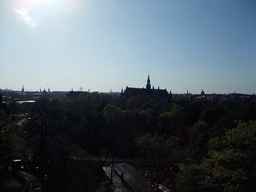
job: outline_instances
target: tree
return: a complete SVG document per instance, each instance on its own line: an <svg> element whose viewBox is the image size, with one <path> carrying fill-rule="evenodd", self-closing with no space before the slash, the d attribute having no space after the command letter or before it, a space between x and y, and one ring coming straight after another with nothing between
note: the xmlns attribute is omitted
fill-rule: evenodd
<svg viewBox="0 0 256 192"><path fill-rule="evenodd" d="M115 187L114 186L111 180L112 179L109 179L101 183L100 188L96 191L99 192L113 192Z"/></svg>
<svg viewBox="0 0 256 192"><path fill-rule="evenodd" d="M141 108L141 107L143 103L144 102L142 97L136 96L132 97L127 100L127 108L131 110L134 109Z"/></svg>
<svg viewBox="0 0 256 192"><path fill-rule="evenodd" d="M256 152L256 122L244 123L246 122L239 122L237 127L227 132L224 136L215 138L210 140L210 144L212 148L209 152L209 156L202 161L200 167L204 172L204 181L201 183L210 191L256 191L256 164L255 166L256 158L255 154Z"/></svg>
<svg viewBox="0 0 256 192"><path fill-rule="evenodd" d="M15 120L15 115L19 113L21 110L21 104L16 103L16 101L11 101L9 104L10 111L10 115L11 113L14 120Z"/></svg>
<svg viewBox="0 0 256 192"><path fill-rule="evenodd" d="M199 117L199 120L204 121L209 125L211 126L212 125L216 122L217 122L218 118L222 115L222 111L216 107L207 107L203 109Z"/></svg>
<svg viewBox="0 0 256 192"><path fill-rule="evenodd" d="M185 112L183 107L180 105L175 104L170 112L163 113L159 115L158 122L159 133L163 134L164 133L168 133L173 132L176 128L181 126L184 122L184 121L187 116L187 112Z"/></svg>
<svg viewBox="0 0 256 192"><path fill-rule="evenodd" d="M70 146L71 143L69 139L66 135L59 134L59 135L53 138L48 142L46 147L47 155L47 157L51 160L44 167L43 173L49 175L49 177L51 177L53 182L57 184L57 185L53 186L63 190L64 190L67 185L65 184L68 184L64 182L67 178L67 174L66 176L67 168L66 170L68 158Z"/></svg>
<svg viewBox="0 0 256 192"><path fill-rule="evenodd" d="M187 152L188 158L190 162L195 163L200 163L202 159L208 151L207 147L208 143L207 133L209 129L209 125L203 121L199 121L191 128L191 132L192 132L195 134L191 137L192 139L189 144L189 146Z"/></svg>
<svg viewBox="0 0 256 192"><path fill-rule="evenodd" d="M201 186L200 186L199 182L202 181L202 175L203 175L202 171L198 165L197 164L193 164L191 165L187 165L182 168L179 173L177 177L177 187L176 187L178 192L194 192L203 191L203 187Z"/></svg>
<svg viewBox="0 0 256 192"><path fill-rule="evenodd" d="M16 158L21 158L25 149L26 145L26 141L25 139L27 135L27 134L22 128L22 127L15 125L8 115L7 116L4 112L0 110L0 150L1 160L3 156L4 157L8 157L9 159Z"/></svg>
<svg viewBox="0 0 256 192"><path fill-rule="evenodd" d="M158 122L158 132L161 134L168 133L172 131L177 124L173 117L172 118L171 112L165 112L167 113L163 113L159 115Z"/></svg>
<svg viewBox="0 0 256 192"><path fill-rule="evenodd" d="M127 127L127 129L128 129L136 135L140 135L143 133L150 131L150 126L151 128L150 121L150 112L143 111L139 111L134 109L135 110L124 110L122 111L122 115L121 126L123 127Z"/></svg>
<svg viewBox="0 0 256 192"><path fill-rule="evenodd" d="M105 118L107 122L118 122L121 118L121 109L114 106L115 105L108 104L103 110L103 117Z"/></svg>
<svg viewBox="0 0 256 192"><path fill-rule="evenodd" d="M187 115L187 112L185 112L184 108L180 105L175 104L172 108L171 112L170 112L172 117L176 119L178 122L178 123L183 124L185 119Z"/></svg>
<svg viewBox="0 0 256 192"><path fill-rule="evenodd" d="M145 168L147 169L146 173L151 181L151 184L158 183L162 183L165 179L169 177L171 167L176 163L181 163L183 160L184 150L182 146L182 140L178 137L173 136L169 137L160 136L156 134L147 134L143 136L136 139L140 157L143 159ZM174 178L169 178L172 179Z"/></svg>
<svg viewBox="0 0 256 192"><path fill-rule="evenodd" d="M233 129L235 126L236 128L236 121L241 120L245 122L249 122L251 120L256 120L256 103L248 101L249 102L243 102L239 103L237 107L233 107L233 109L229 111L226 112L226 114L222 115L214 125L209 128L208 134L210 139L218 137L222 135L225 135L226 131Z"/></svg>

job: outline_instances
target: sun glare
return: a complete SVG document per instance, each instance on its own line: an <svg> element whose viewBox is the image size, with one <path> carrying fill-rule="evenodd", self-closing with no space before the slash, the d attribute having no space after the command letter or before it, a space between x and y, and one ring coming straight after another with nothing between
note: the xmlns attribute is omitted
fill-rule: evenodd
<svg viewBox="0 0 256 192"><path fill-rule="evenodd" d="M34 28L38 26L40 22L40 20L44 20L48 17L54 18L54 15L66 14L68 13L72 14L76 14L80 12L82 10L85 0L13 0L14 4L14 9L19 19L23 20L26 24L32 28Z"/></svg>

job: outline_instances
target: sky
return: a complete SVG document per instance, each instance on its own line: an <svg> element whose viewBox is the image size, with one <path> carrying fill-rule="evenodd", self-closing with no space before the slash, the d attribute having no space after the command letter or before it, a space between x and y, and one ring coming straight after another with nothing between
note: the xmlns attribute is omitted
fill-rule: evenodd
<svg viewBox="0 0 256 192"><path fill-rule="evenodd" d="M203 88L205 93L243 93L252 94L256 92L256 46L255 42L256 28L256 0L139 0L10 0L0 0L0 89L21 90L23 84L26 91L37 91L50 88L51 91L65 91L76 90L106 92L119 92L127 87L146 87L147 78L150 74L151 86L176 93L185 93L200 94Z"/></svg>

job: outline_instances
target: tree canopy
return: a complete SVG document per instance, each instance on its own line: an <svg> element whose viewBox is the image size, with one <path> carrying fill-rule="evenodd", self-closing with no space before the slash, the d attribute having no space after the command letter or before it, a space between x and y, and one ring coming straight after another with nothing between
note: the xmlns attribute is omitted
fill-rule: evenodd
<svg viewBox="0 0 256 192"><path fill-rule="evenodd" d="M204 180L202 183L207 188L212 191L256 191L256 164L255 166L256 158L255 154L256 150L256 122L244 123L246 122L239 122L237 127L227 132L224 136L215 138L210 140L210 144L212 148L209 152L209 156L204 159L201 164L201 168L204 172Z"/></svg>

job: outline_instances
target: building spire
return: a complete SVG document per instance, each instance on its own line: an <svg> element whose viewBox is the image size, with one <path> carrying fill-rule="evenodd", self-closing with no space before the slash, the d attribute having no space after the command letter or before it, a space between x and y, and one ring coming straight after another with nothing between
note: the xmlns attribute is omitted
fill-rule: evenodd
<svg viewBox="0 0 256 192"><path fill-rule="evenodd" d="M147 84L146 85L146 89L149 90L151 89L150 80L150 76L148 74Z"/></svg>

